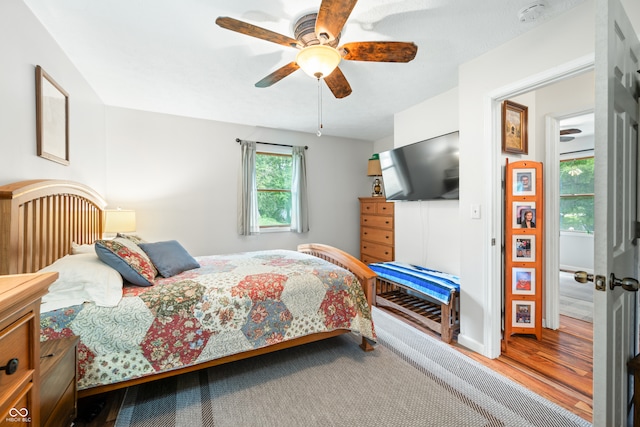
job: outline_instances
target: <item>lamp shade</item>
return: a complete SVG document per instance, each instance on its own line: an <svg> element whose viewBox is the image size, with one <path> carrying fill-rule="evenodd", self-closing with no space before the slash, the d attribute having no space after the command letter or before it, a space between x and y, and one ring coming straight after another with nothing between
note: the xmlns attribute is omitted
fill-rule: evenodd
<svg viewBox="0 0 640 427"><path fill-rule="evenodd" d="M368 164L367 175L370 176L382 176L380 161L379 159L376 155L375 158L372 158L368 160Z"/></svg>
<svg viewBox="0 0 640 427"><path fill-rule="evenodd" d="M296 62L305 73L312 77L319 78L325 77L332 73L341 61L341 55L336 49L325 45L312 45L304 48L297 53Z"/></svg>
<svg viewBox="0 0 640 427"><path fill-rule="evenodd" d="M104 210L104 233L115 233L132 232L136 231L136 223L135 210L112 209L114 210Z"/></svg>

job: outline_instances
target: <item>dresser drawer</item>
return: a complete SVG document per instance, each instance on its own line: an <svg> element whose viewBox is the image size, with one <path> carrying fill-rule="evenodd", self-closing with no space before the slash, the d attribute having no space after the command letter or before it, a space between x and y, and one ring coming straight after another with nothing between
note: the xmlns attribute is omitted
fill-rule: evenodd
<svg viewBox="0 0 640 427"><path fill-rule="evenodd" d="M372 263L379 263L384 262L393 261L392 257L388 257L387 259L377 258L368 254L361 254L361 261L366 264L368 265Z"/></svg>
<svg viewBox="0 0 640 427"><path fill-rule="evenodd" d="M33 392L33 388L30 388L30 390L23 394L16 400L9 402L8 400L6 407L0 409L0 427L10 426L13 427L32 427L32 423L33 419L31 411L28 409L33 407L33 401L31 397Z"/></svg>
<svg viewBox="0 0 640 427"><path fill-rule="evenodd" d="M394 231L390 230L379 229L367 227L361 227L361 241L374 242L390 245L394 245Z"/></svg>
<svg viewBox="0 0 640 427"><path fill-rule="evenodd" d="M391 215L395 214L394 213L394 204L383 201L379 202L361 202L361 213L364 214Z"/></svg>
<svg viewBox="0 0 640 427"><path fill-rule="evenodd" d="M361 259L364 259L368 257L378 259L384 261L389 261L393 260L394 255L393 251L393 247L388 245L380 244L369 242L361 242Z"/></svg>
<svg viewBox="0 0 640 427"><path fill-rule="evenodd" d="M11 359L18 359L18 364L15 373L7 375L6 371L0 371L0 390L8 390L16 386L20 382L24 381L25 377L30 375L30 373L34 368L32 360L32 345L33 341L31 328L34 320L34 313L27 313L10 325L0 331L0 365L5 366Z"/></svg>
<svg viewBox="0 0 640 427"><path fill-rule="evenodd" d="M40 414L44 426L69 426L75 417L76 409L76 381L77 347L78 337L73 336L41 342L40 373Z"/></svg>
<svg viewBox="0 0 640 427"><path fill-rule="evenodd" d="M394 226L393 217L387 216L365 215L361 215L361 226L377 227L392 230Z"/></svg>

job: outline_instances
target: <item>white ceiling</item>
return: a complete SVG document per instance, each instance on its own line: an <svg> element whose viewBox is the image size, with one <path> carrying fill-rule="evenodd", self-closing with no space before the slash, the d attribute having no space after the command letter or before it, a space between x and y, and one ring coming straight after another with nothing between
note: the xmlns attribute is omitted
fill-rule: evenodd
<svg viewBox="0 0 640 427"><path fill-rule="evenodd" d="M214 23L217 16L229 16L292 37L292 23L302 14L317 11L321 0L118 0L100 1L78 0L23 0L52 35L106 105L256 126L316 133L318 119L317 83L300 70L268 88L255 88L255 83L278 68L294 60L296 50L220 28ZM344 61L339 65L353 89L351 96L337 100L323 84L323 134L371 140L393 135L393 114L457 86L457 66L492 49L579 4L585 0L547 0L544 15L536 21L521 23L517 15L532 0L361 0L355 7L343 31L341 43L360 41L414 41L418 47L417 57L408 64Z"/></svg>

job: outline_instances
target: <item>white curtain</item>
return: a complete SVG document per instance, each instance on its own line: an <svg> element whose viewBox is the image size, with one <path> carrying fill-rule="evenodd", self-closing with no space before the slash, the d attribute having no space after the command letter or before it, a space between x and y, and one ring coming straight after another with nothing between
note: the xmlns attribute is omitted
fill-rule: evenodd
<svg viewBox="0 0 640 427"><path fill-rule="evenodd" d="M291 193L292 197L291 220L291 231L298 233L309 232L308 207L307 180L306 172L305 147L301 146L294 146L292 150L292 178Z"/></svg>
<svg viewBox="0 0 640 427"><path fill-rule="evenodd" d="M256 157L256 141L240 141L242 157L240 184L238 218L238 233L241 235L247 235L258 234L260 230L256 181L255 167Z"/></svg>

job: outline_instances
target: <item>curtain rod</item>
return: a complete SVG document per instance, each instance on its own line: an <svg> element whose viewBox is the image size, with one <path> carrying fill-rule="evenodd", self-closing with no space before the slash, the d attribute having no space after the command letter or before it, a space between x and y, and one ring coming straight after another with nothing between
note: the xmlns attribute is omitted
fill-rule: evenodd
<svg viewBox="0 0 640 427"><path fill-rule="evenodd" d="M291 145L275 143L264 142L256 141L256 143L266 145L278 146L285 147L293 147L293 145ZM241 142L241 139L237 138L236 137L236 142L239 143ZM308 146L304 146L305 150L308 149Z"/></svg>

